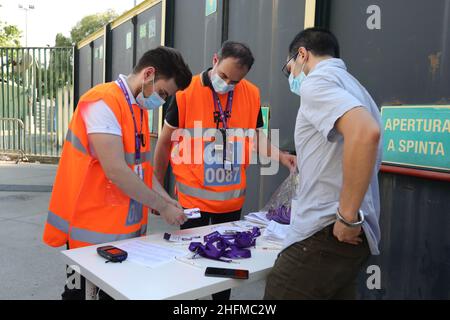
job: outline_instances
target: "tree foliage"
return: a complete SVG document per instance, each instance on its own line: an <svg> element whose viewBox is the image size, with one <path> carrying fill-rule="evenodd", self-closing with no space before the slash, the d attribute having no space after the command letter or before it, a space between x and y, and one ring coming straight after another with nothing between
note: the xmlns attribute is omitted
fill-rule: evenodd
<svg viewBox="0 0 450 320"><path fill-rule="evenodd" d="M55 47L71 47L73 44L71 38L65 36L61 33L58 33L55 38Z"/></svg>
<svg viewBox="0 0 450 320"><path fill-rule="evenodd" d="M117 13L115 11L110 9L105 12L86 16L75 25L72 29L70 33L72 43L75 44L79 42L100 29L113 20L118 17Z"/></svg>
<svg viewBox="0 0 450 320"><path fill-rule="evenodd" d="M18 27L14 25L10 25L0 21L0 47L19 47L20 45L20 38L21 40L22 33Z"/></svg>

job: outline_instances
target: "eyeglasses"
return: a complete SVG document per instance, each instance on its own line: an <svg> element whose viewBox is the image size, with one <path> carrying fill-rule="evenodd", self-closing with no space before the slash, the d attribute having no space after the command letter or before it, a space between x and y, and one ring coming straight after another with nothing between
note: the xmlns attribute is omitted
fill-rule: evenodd
<svg viewBox="0 0 450 320"><path fill-rule="evenodd" d="M297 58L299 53L297 51L297 53L290 57L286 63L284 65L282 69L283 74L287 77L285 78L289 78L290 74L290 70L288 70L288 65L290 62L290 61L294 59L295 61Z"/></svg>

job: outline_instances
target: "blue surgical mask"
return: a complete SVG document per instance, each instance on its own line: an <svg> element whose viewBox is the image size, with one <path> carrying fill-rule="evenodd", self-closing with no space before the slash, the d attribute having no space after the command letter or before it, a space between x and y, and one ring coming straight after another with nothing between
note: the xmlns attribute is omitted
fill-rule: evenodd
<svg viewBox="0 0 450 320"><path fill-rule="evenodd" d="M136 101L140 108L148 110L153 110L158 108L164 104L165 100L161 98L159 94L154 90L155 86L154 77L153 80L153 91L154 91L149 97L145 97L144 94L144 85L143 83L142 90L138 95L136 98Z"/></svg>
<svg viewBox="0 0 450 320"><path fill-rule="evenodd" d="M213 72L211 78L211 82L214 89L217 93L221 94L225 94L229 92L234 90L235 86L236 85L231 85L227 84L227 82L223 80L220 76Z"/></svg>
<svg viewBox="0 0 450 320"><path fill-rule="evenodd" d="M289 77L289 81L290 89L294 94L301 95L300 93L301 85L304 80L306 77L305 73L303 71L305 64L303 64L300 74L296 77L294 77L292 71Z"/></svg>

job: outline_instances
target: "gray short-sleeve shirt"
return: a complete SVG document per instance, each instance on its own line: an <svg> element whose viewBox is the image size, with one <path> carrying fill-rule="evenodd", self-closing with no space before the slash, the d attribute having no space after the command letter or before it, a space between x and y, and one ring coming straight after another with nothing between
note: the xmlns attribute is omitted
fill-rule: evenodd
<svg viewBox="0 0 450 320"><path fill-rule="evenodd" d="M325 227L335 222L335 215L339 202L340 193L342 185L342 170L343 138L335 129L335 124L337 120L350 110L356 107L365 107L381 126L380 114L376 104L362 85L352 76L347 71L343 60L333 58L322 61L310 72L303 82L301 88L301 105L298 111L295 130L295 141L300 179L300 184L292 204L291 223L287 238L284 243L285 247L308 238ZM377 174L381 163L381 142L380 142L377 162L370 185L362 204L361 208L365 214L366 221L363 226L372 254L379 254L378 245L380 239L379 220L379 194Z"/></svg>

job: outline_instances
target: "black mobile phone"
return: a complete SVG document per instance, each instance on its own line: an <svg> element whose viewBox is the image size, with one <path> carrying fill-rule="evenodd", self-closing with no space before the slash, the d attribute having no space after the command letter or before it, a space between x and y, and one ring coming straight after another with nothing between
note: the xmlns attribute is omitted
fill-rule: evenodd
<svg viewBox="0 0 450 320"><path fill-rule="evenodd" d="M207 267L205 271L205 276L212 277L220 277L238 279L248 279L249 277L249 270L233 269L219 268Z"/></svg>
<svg viewBox="0 0 450 320"><path fill-rule="evenodd" d="M108 261L113 262L121 262L127 259L127 252L123 250L113 246L104 246L102 247L97 248L97 253Z"/></svg>

